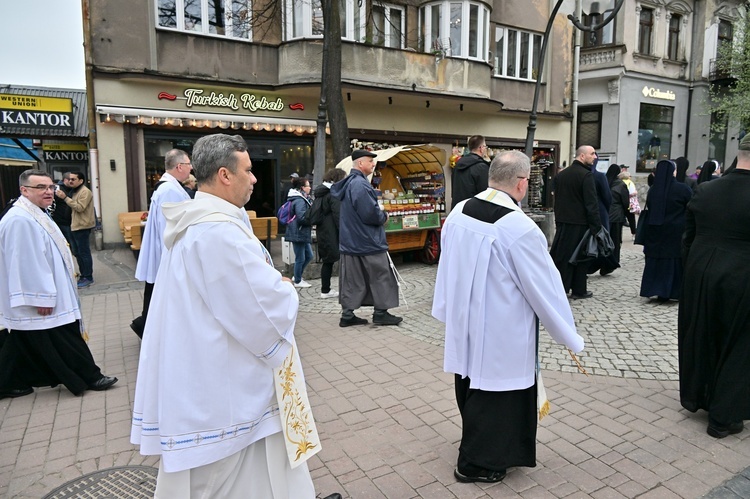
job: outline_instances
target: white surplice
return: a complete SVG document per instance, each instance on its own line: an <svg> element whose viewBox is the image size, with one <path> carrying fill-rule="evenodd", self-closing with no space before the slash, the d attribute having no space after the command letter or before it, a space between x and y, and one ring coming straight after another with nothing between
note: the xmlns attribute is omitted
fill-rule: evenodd
<svg viewBox="0 0 750 499"><path fill-rule="evenodd" d="M69 324L81 318L77 290L72 278L72 258L63 235L55 223L40 209L22 196L0 222L0 284L0 321L10 330L42 330ZM39 315L37 307L53 307L52 314L45 316ZM53 238L58 238L57 244Z"/></svg>
<svg viewBox="0 0 750 499"><path fill-rule="evenodd" d="M159 180L166 182L158 187L152 196L147 219L137 263L135 275L136 279L154 284L164 248L163 238L166 222L162 208L165 203L172 203L190 200L190 197L179 181L168 172L165 172Z"/></svg>
<svg viewBox="0 0 750 499"><path fill-rule="evenodd" d="M495 203L513 210L493 224L486 223L461 213L467 201L458 204L451 212L443 226L441 240L441 256L437 273L432 315L446 325L444 371L471 378L471 388L489 391L505 391L525 389L533 385L535 378L536 336L535 313L554 340L578 352L583 349L584 341L577 333L572 313L559 274L547 250L546 238L534 222L520 210L513 200L504 192L489 189L478 198L490 191Z"/></svg>
<svg viewBox="0 0 750 499"><path fill-rule="evenodd" d="M250 228L245 210L209 194L198 191L193 201L164 205L163 209L167 222L164 240L167 252L162 260L157 277L140 355L130 442L140 444L143 455L161 455L163 469L170 473L203 466L235 454L255 442L282 430L274 386L273 369L281 364L294 344L293 331L297 316L298 300L296 291L270 263L270 257L260 241L250 238L235 223L199 220L216 213L231 217Z"/></svg>

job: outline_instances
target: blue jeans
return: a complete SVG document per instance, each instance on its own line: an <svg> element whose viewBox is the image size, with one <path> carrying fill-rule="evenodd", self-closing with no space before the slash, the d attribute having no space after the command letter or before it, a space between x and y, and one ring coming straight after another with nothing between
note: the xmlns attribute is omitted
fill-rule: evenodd
<svg viewBox="0 0 750 499"><path fill-rule="evenodd" d="M73 252L76 256L79 268L81 278L93 280L93 261L90 248L90 237L91 229L80 230L72 231Z"/></svg>
<svg viewBox="0 0 750 499"><path fill-rule="evenodd" d="M295 255L294 274L294 282L299 283L302 279L303 271L312 259L313 255L311 243L299 242L292 242Z"/></svg>

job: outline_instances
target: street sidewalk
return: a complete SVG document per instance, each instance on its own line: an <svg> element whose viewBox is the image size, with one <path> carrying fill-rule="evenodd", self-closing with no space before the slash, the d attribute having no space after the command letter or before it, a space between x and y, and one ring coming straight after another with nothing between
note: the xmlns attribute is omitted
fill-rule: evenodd
<svg viewBox="0 0 750 499"><path fill-rule="evenodd" d="M750 497L750 483L742 472L750 465L750 430L717 441L706 434L706 413L690 414L679 405L676 365L676 303L654 304L636 296L643 264L640 248L625 243L622 268L609 277L592 276L588 282L594 298L572 302L577 324L588 345L580 359L592 375L579 374L566 351L544 337L540 355L552 411L539 425L536 468L512 469L502 483L492 485L458 484L452 475L461 431L451 376L442 371L442 326L429 315L436 267L396 262L406 281L402 287L408 305L394 311L405 318L400 327L339 327L337 300L319 299L320 281L312 280L313 288L300 290L301 304L296 333L323 450L309 461L316 488L321 497L336 491L353 498L561 498L565 497L632 498ZM141 456L128 440L140 342L128 325L141 309L142 284L133 281L134 258L127 250L108 250L95 253L95 285L80 294L91 338L90 347L103 372L121 379L111 390L75 397L63 388L41 388L28 397L0 400L0 497L38 499L60 485L90 472L118 466L158 466L157 458ZM371 309L363 309L361 315L368 318Z"/></svg>

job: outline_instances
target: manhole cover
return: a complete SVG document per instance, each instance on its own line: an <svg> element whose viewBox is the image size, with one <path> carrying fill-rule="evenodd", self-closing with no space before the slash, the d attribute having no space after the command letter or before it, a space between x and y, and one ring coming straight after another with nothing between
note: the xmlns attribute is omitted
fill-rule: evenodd
<svg viewBox="0 0 750 499"><path fill-rule="evenodd" d="M154 498L158 468L143 466L126 466L110 468L88 474L70 481L57 488L41 499L93 498L111 498L115 499L128 498Z"/></svg>

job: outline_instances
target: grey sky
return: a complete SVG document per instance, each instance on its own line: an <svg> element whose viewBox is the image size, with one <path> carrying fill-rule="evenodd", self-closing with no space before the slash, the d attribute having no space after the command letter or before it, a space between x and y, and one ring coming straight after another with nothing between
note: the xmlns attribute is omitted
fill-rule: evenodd
<svg viewBox="0 0 750 499"><path fill-rule="evenodd" d="M3 21L3 28L0 32L0 85L7 84L61 88L85 89L85 84L81 0L0 0L0 17Z"/></svg>

